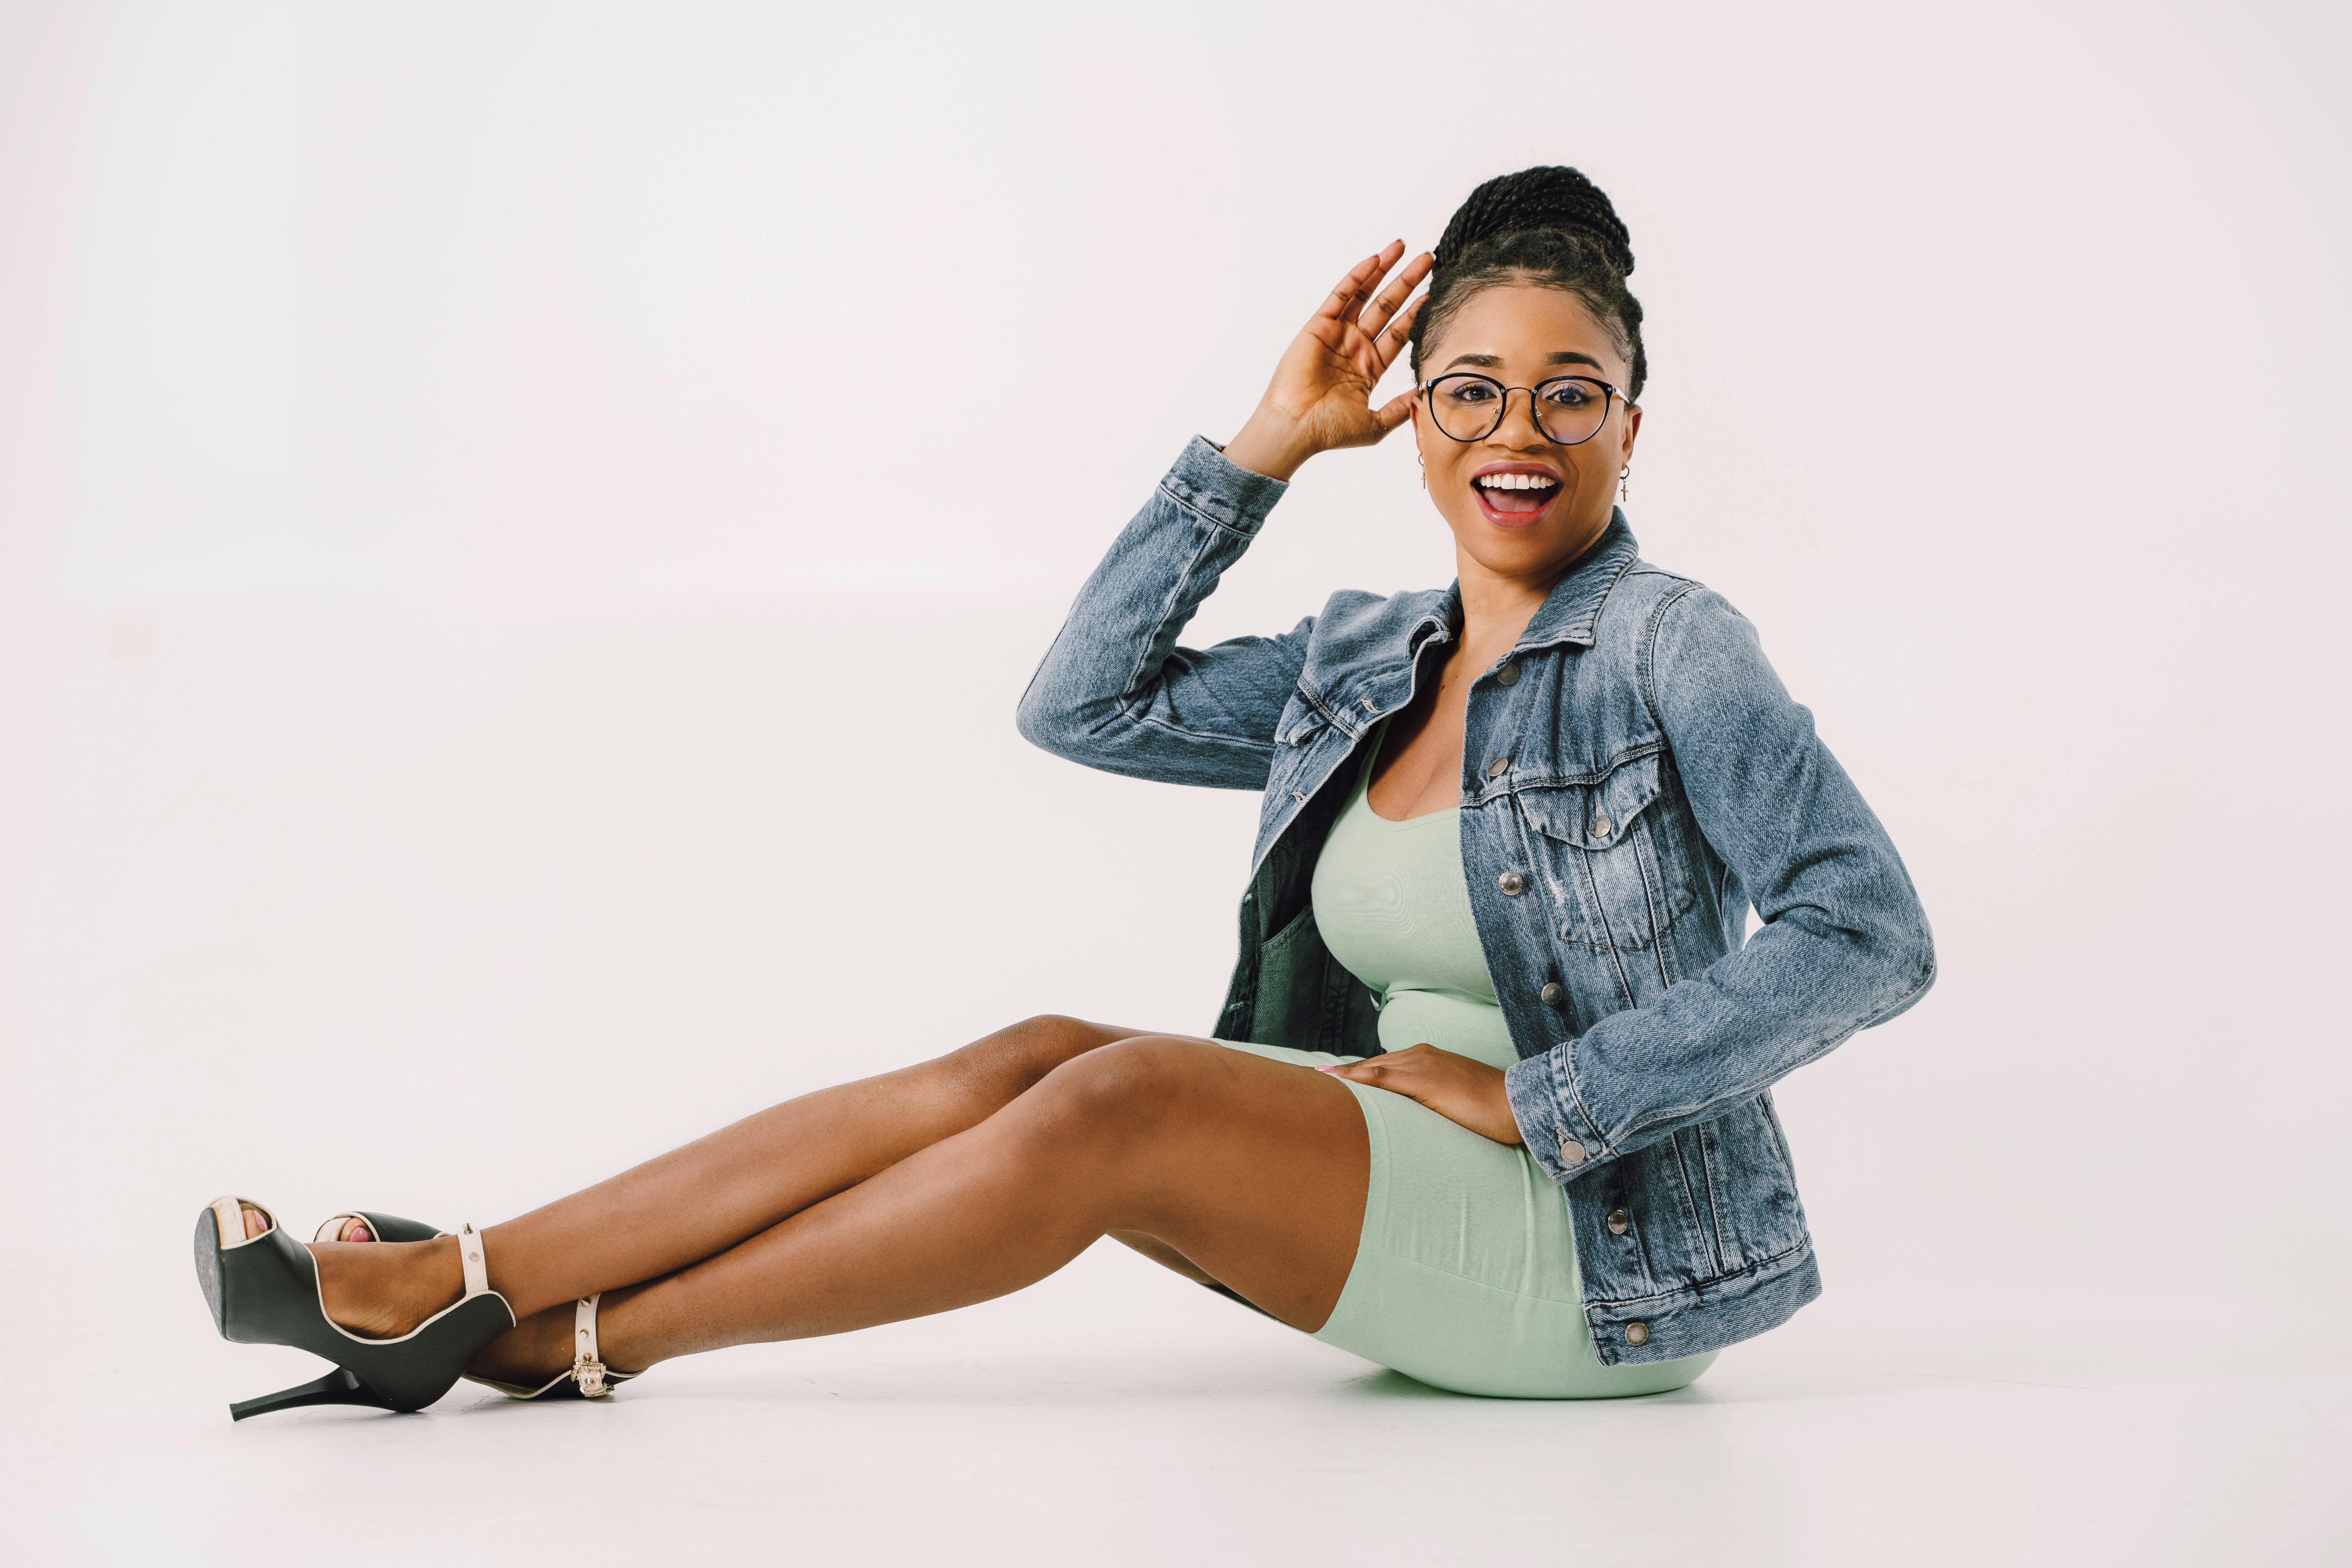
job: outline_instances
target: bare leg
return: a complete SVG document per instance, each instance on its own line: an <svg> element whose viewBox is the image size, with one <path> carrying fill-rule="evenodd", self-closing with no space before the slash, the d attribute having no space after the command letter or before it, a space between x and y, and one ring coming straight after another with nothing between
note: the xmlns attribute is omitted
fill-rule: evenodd
<svg viewBox="0 0 2352 1568"><path fill-rule="evenodd" d="M663 1359L737 1343L826 1334L951 1309L1013 1291L1055 1270L1099 1237L1118 1230L1153 1239L1295 1327L1319 1328L1336 1304L1355 1255L1370 1167L1363 1120L1346 1088L1320 1074L1187 1038L1139 1036L1075 1058L983 1122L938 1142L726 1251L646 1286L608 1292L599 1326L609 1364L635 1371ZM545 1351L551 1371L570 1358L559 1339Z"/></svg>
<svg viewBox="0 0 2352 1568"><path fill-rule="evenodd" d="M944 1141L719 1256L638 1290L620 1292L603 1321L607 1360L633 1371L669 1357L744 1342L827 1334L950 1309L1016 1290L1055 1271L1098 1237L1116 1229L1148 1238L1293 1325L1311 1331L1329 1317L1355 1257L1370 1168L1361 1115L1345 1087L1308 1070L1182 1038L1144 1036L1075 1060L981 1126Z"/></svg>
<svg viewBox="0 0 2352 1568"><path fill-rule="evenodd" d="M524 1318L591 1292L656 1279L724 1250L919 1151L981 1122L1070 1059L1139 1031L1058 1016L1042 1016L1012 1026L939 1059L786 1101L583 1191L483 1232L492 1283ZM400 1334L457 1299L461 1285L453 1240L416 1244L316 1244L325 1305L333 1320L362 1333Z"/></svg>

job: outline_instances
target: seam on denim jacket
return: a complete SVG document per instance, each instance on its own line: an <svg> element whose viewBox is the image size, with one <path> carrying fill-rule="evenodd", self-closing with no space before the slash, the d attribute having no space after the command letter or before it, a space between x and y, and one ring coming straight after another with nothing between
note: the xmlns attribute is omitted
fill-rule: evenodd
<svg viewBox="0 0 2352 1568"><path fill-rule="evenodd" d="M1275 743L1244 737L1190 731L1148 713L1135 712L1129 715L1132 721L1198 743L1236 747L1270 755L1279 749Z"/></svg>
<svg viewBox="0 0 2352 1568"><path fill-rule="evenodd" d="M1663 737L1666 731L1666 727L1657 706L1654 685L1656 659L1655 647L1665 614L1685 596L1702 588L1702 584L1693 579L1678 579L1682 585L1668 594L1653 608L1637 650L1636 684L1637 692L1652 721Z"/></svg>
<svg viewBox="0 0 2352 1568"><path fill-rule="evenodd" d="M1652 1302L1671 1300L1678 1297L1703 1297L1715 1289L1763 1272L1793 1257L1812 1252L1812 1242L1807 1236L1785 1249L1736 1270L1693 1284L1642 1296L1623 1298L1598 1298L1587 1292L1587 1307L1620 1310L1636 1307Z"/></svg>
<svg viewBox="0 0 2352 1568"><path fill-rule="evenodd" d="M1615 1152L1606 1144L1606 1133L1583 1100L1576 1083L1571 1051L1578 1040L1575 1037L1557 1047L1559 1073L1569 1101L1574 1108L1575 1113L1601 1143L1599 1153L1605 1158L1613 1158Z"/></svg>
<svg viewBox="0 0 2352 1568"><path fill-rule="evenodd" d="M1186 587L1200 572L1202 562L1219 542L1213 531L1202 536L1184 567L1171 584L1158 614L1150 637L1146 640L1124 686L1136 696L1134 704L1119 709L1130 721L1192 741L1208 743L1236 745L1272 753L1275 748L1271 739L1262 743L1250 737L1189 731L1177 724L1156 719L1144 710L1152 690L1166 686L1165 657L1151 688L1137 689L1160 631L1166 627ZM1164 479L1160 489L1187 514L1218 530L1221 525L1171 494ZM1245 544L1251 536L1239 533Z"/></svg>
<svg viewBox="0 0 2352 1568"><path fill-rule="evenodd" d="M1164 476L1158 485L1158 490L1185 512L1213 528L1246 541L1254 539L1256 524L1245 529L1222 521L1171 488L1169 478ZM1262 524L1265 514L1259 515L1258 523ZM1237 516L1243 509L1235 507Z"/></svg>

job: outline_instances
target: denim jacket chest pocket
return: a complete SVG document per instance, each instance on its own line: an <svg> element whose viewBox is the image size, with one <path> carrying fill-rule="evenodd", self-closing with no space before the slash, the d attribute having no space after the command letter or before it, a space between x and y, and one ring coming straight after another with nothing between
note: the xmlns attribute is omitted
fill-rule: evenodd
<svg viewBox="0 0 2352 1568"><path fill-rule="evenodd" d="M1587 774L1557 784L1523 785L1514 795L1561 920L1558 935L1566 944L1601 953L1647 952L1659 947L1667 931L1697 900L1685 846L1674 820L1682 814L1674 776L1662 743L1654 742Z"/></svg>

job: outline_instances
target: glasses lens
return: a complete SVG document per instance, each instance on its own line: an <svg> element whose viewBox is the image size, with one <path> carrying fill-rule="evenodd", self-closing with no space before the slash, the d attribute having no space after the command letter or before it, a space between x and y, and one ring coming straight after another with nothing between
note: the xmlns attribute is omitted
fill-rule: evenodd
<svg viewBox="0 0 2352 1568"><path fill-rule="evenodd" d="M1610 404L1607 389L1598 382L1577 376L1547 381L1536 389L1534 401L1538 422L1546 437L1556 444L1571 445L1589 440L1598 432L1607 415Z"/></svg>
<svg viewBox="0 0 2352 1568"><path fill-rule="evenodd" d="M1437 378L1429 388L1428 406L1442 433L1460 442L1482 439L1498 425L1504 403L1504 391L1499 384L1479 374L1459 374Z"/></svg>

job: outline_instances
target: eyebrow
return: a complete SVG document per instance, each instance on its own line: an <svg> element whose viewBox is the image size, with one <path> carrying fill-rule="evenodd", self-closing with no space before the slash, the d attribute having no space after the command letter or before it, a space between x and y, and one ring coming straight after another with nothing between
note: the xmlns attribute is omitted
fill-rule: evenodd
<svg viewBox="0 0 2352 1568"><path fill-rule="evenodd" d="M1572 351L1556 351L1546 356L1544 363L1550 364L1580 364L1597 369L1603 368L1598 360L1590 355ZM1471 353L1457 356L1444 367L1449 370L1456 366L1467 364L1486 368L1499 368L1503 362L1501 356L1491 354Z"/></svg>

